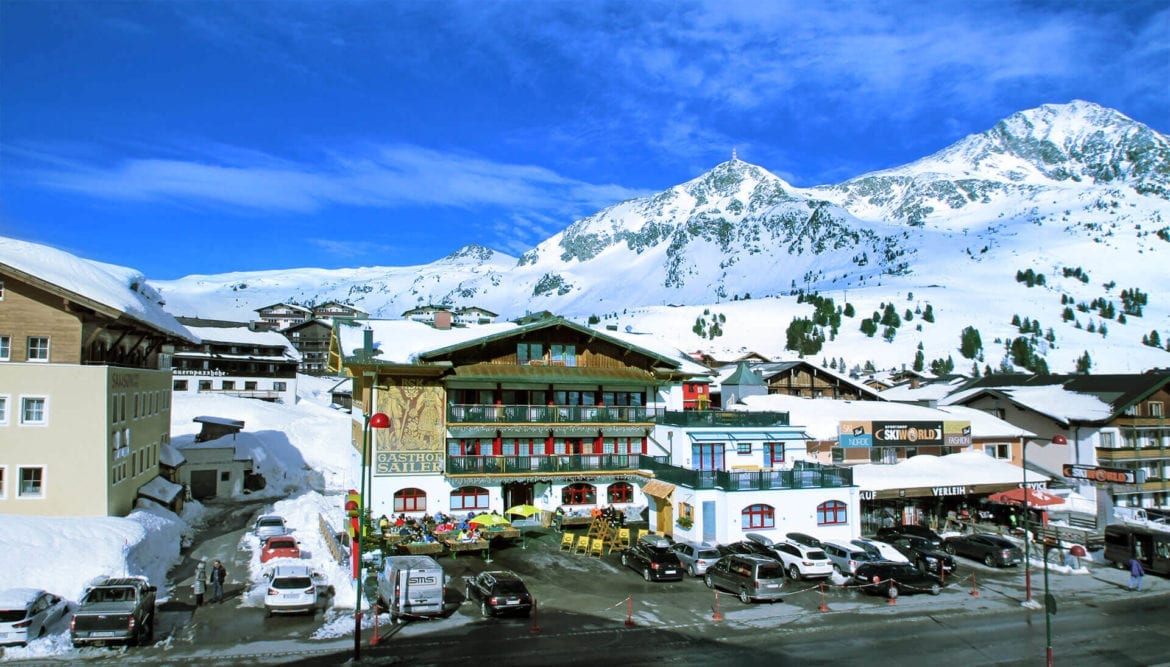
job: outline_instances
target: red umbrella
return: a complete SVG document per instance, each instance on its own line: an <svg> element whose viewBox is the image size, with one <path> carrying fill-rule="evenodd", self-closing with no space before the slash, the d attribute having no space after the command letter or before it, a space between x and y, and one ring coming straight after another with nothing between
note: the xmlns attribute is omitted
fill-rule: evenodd
<svg viewBox="0 0 1170 667"><path fill-rule="evenodd" d="M988 500L995 503L1015 505L1022 505L1024 501L1024 493L1027 492L1027 502L1029 506L1039 508L1062 504L1065 502L1063 498L1042 490L1016 488L990 495Z"/></svg>

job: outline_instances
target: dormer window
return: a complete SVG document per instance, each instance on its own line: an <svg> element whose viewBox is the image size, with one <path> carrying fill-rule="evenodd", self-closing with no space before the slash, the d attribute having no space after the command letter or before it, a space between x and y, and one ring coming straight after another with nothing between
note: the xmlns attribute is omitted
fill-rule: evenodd
<svg viewBox="0 0 1170 667"><path fill-rule="evenodd" d="M517 344L517 360L519 365L540 364L544 362L544 358L543 345L539 343L526 343L522 342Z"/></svg>

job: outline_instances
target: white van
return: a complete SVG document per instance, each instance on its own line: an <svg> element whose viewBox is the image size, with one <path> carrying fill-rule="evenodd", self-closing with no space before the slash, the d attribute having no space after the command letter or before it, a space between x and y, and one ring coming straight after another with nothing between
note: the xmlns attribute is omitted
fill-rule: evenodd
<svg viewBox="0 0 1170 667"><path fill-rule="evenodd" d="M445 576L441 566L432 557L417 555L404 555L385 557L382 570L378 576L379 605L390 612L392 622L396 623L403 618L436 617L442 614L445 585Z"/></svg>

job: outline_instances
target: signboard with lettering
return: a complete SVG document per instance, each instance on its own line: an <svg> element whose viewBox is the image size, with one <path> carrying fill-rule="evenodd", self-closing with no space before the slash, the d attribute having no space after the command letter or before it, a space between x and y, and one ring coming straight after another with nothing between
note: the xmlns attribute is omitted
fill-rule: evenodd
<svg viewBox="0 0 1170 667"><path fill-rule="evenodd" d="M963 447L972 445L972 433L971 426L969 421L943 421L944 445L951 447Z"/></svg>
<svg viewBox="0 0 1170 667"><path fill-rule="evenodd" d="M373 475L380 476L442 474L445 466L444 452L446 427L444 401L442 388L436 381L410 378L394 378L378 391L376 408L390 417L390 427L383 429L372 429Z"/></svg>
<svg viewBox="0 0 1170 667"><path fill-rule="evenodd" d="M1065 464L1063 468L1063 475L1068 478L1101 483L1130 484L1140 484L1138 472L1145 472L1118 468L1107 468L1092 466Z"/></svg>
<svg viewBox="0 0 1170 667"><path fill-rule="evenodd" d="M847 448L869 448L873 446L872 424L869 421L863 422L841 421L839 425L838 443L840 447Z"/></svg>
<svg viewBox="0 0 1170 667"><path fill-rule="evenodd" d="M873 426L873 436L875 445L884 446L937 446L943 444L943 427L942 422L927 422L923 421L903 422L882 422L874 421Z"/></svg>

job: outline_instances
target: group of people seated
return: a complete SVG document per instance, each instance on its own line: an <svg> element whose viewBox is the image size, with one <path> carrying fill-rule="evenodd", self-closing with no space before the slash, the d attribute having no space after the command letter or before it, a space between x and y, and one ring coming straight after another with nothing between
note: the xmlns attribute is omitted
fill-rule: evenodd
<svg viewBox="0 0 1170 667"><path fill-rule="evenodd" d="M378 526L384 537L396 535L406 542L413 543L432 543L444 538L448 541L453 538L461 542L476 542L481 538L476 525L469 522L476 515L470 512L464 520L440 513L433 515L425 515L420 518L408 517L402 512L393 519L384 514L378 519Z"/></svg>

